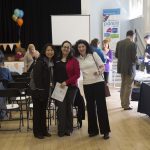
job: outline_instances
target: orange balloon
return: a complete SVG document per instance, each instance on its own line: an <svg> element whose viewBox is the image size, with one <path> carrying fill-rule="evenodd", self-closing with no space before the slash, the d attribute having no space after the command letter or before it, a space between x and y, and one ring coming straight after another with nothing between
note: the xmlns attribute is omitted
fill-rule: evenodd
<svg viewBox="0 0 150 150"><path fill-rule="evenodd" d="M16 20L18 21L17 22L18 26L20 26L20 28L23 24L23 20L24 19L20 18Z"/></svg>

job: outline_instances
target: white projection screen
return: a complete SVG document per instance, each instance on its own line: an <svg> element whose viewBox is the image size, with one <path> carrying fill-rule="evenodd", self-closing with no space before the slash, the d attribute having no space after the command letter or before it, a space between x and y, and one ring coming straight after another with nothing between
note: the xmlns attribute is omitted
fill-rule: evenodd
<svg viewBox="0 0 150 150"><path fill-rule="evenodd" d="M70 41L74 45L77 40L82 39L87 40L87 42L90 42L90 16L88 15L53 15L51 16L52 32L52 44L55 45L61 45L63 41L67 40Z"/></svg>

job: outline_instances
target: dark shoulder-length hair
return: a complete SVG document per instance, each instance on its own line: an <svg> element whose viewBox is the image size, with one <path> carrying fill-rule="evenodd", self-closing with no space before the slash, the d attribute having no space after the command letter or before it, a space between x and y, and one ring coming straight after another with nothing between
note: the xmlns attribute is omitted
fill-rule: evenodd
<svg viewBox="0 0 150 150"><path fill-rule="evenodd" d="M67 40L65 40L61 45L61 49L63 47L65 43L68 43L70 46L70 51L67 57L67 61L72 58L74 53L73 54L73 50L71 42ZM62 59L62 51L60 50L59 58Z"/></svg>
<svg viewBox="0 0 150 150"><path fill-rule="evenodd" d="M86 40L81 39L76 42L74 47L75 51L75 55L77 58L80 54L78 50L79 43L80 44L84 44L86 47L86 54L92 54L93 53L92 49L89 44Z"/></svg>
<svg viewBox="0 0 150 150"><path fill-rule="evenodd" d="M50 43L46 43L48 44L45 44L40 54L40 57L46 57L46 50L49 45L54 51L54 55L52 59L53 61L55 58L56 53L55 55L56 52L55 47Z"/></svg>
<svg viewBox="0 0 150 150"><path fill-rule="evenodd" d="M96 47L98 46L99 40L96 38L95 38L91 41L90 45Z"/></svg>

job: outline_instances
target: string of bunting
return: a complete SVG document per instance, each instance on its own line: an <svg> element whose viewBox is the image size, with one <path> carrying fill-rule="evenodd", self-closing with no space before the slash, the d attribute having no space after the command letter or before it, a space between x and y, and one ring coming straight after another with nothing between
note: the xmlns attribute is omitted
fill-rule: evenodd
<svg viewBox="0 0 150 150"><path fill-rule="evenodd" d="M14 46L19 47L20 44L18 43L0 43L0 46L3 46L4 52L6 50L7 46L11 49L12 52Z"/></svg>
<svg viewBox="0 0 150 150"><path fill-rule="evenodd" d="M24 13L24 11L17 8L14 10L14 14L12 16L12 20L19 26L18 33L19 41L16 43L0 43L0 46L2 46L5 52L7 48L8 46L12 52L14 46L18 47L17 48L21 46L21 28L23 24L24 23L22 17L23 19Z"/></svg>

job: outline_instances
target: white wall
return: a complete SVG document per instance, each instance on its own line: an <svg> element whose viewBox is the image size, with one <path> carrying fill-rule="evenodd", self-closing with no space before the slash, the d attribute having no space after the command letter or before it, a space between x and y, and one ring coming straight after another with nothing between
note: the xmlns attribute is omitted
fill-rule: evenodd
<svg viewBox="0 0 150 150"><path fill-rule="evenodd" d="M125 38L126 32L129 28L130 30L130 25L128 20L129 6L129 1L125 0L92 0L81 0L82 10L82 14L90 14L90 23L91 27L90 36L91 39L96 38L100 38L101 41L102 39L102 15L103 9L118 8L122 9L121 10L120 20L121 20L120 24L121 24L120 28L121 35L121 39Z"/></svg>
<svg viewBox="0 0 150 150"><path fill-rule="evenodd" d="M150 33L150 13L147 11L150 10L150 0L144 0L143 3L144 1L143 10L143 15L142 17L131 20L130 21L131 25L133 29L137 29L139 32L142 38L143 37L144 37L145 34Z"/></svg>
<svg viewBox="0 0 150 150"><path fill-rule="evenodd" d="M134 29L136 29L138 33L139 37L138 35L138 39L137 43L140 54L143 55L144 53L146 43L144 41L144 36L148 33L150 33L150 12L149 14L150 6L150 0L144 0L143 3L144 1L143 10L143 15L142 17L131 20L130 21L130 25L134 31Z"/></svg>
<svg viewBox="0 0 150 150"><path fill-rule="evenodd" d="M144 15L143 18L144 16L144 23L143 21L144 25L145 33L143 34L150 33L150 0L144 0L144 10L143 8L144 12L143 11Z"/></svg>

